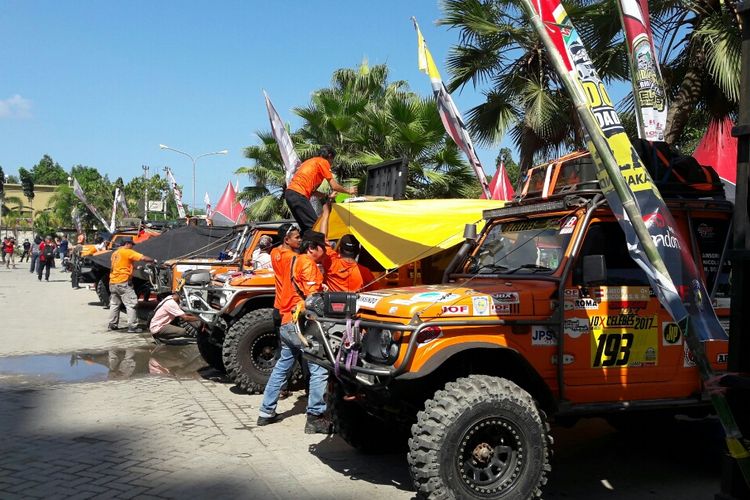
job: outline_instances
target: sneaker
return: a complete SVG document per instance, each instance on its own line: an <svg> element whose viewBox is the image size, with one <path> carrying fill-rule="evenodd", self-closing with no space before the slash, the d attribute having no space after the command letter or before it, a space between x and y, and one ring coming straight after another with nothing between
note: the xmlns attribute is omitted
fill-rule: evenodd
<svg viewBox="0 0 750 500"><path fill-rule="evenodd" d="M307 434L331 434L331 423L323 416L314 415L308 414L306 423L304 431Z"/></svg>
<svg viewBox="0 0 750 500"><path fill-rule="evenodd" d="M110 309L110 306L109 305L102 306L103 309L108 309L106 310Z"/></svg>
<svg viewBox="0 0 750 500"><path fill-rule="evenodd" d="M127 332L130 333L142 333L143 331L144 330L138 327L132 328L134 327L128 327Z"/></svg>
<svg viewBox="0 0 750 500"><path fill-rule="evenodd" d="M267 417L259 416L256 425L259 426L264 426L280 421L284 417L282 417L278 414L274 414L273 416L269 417Z"/></svg>
<svg viewBox="0 0 750 500"><path fill-rule="evenodd" d="M119 330L119 326L117 325L112 324L108 324L108 325L107 329L110 330L116 331Z"/></svg>

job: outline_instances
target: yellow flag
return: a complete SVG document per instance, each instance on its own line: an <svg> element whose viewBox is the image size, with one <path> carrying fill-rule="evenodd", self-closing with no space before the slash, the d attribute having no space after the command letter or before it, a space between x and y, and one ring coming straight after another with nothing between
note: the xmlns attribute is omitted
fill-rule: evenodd
<svg viewBox="0 0 750 500"><path fill-rule="evenodd" d="M419 69L428 75L433 82L441 82L441 77L432 57L428 49L424 38L415 19L413 19L418 38L418 65Z"/></svg>

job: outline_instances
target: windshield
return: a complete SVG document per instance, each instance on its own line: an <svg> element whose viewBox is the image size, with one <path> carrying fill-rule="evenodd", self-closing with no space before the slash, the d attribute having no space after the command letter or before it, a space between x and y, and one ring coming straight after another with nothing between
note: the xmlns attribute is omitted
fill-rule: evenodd
<svg viewBox="0 0 750 500"><path fill-rule="evenodd" d="M577 216L568 216L561 218L549 218L501 223L493 226L472 258L468 271L473 274L527 274L531 273L550 274L555 272L560 265L577 220Z"/></svg>
<svg viewBox="0 0 750 500"><path fill-rule="evenodd" d="M244 242L244 238L248 228L244 228L235 234L232 238L225 246L221 253L225 257L223 258L233 259L241 249L240 247ZM221 254L219 258L222 258Z"/></svg>

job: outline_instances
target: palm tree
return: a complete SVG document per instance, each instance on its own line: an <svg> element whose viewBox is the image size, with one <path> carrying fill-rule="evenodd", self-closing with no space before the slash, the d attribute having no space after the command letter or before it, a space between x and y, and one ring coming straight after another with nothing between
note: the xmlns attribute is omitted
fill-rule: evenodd
<svg viewBox="0 0 750 500"><path fill-rule="evenodd" d="M577 118L555 72L548 62L542 45L533 31L519 0L449 0L444 3L444 17L439 23L460 30L459 43L451 49L447 65L453 77L448 86L452 91L471 83L475 87L485 87L485 101L467 113L468 127L481 144L495 144L509 131L520 154L520 167L525 169L535 161L583 145ZM739 92L739 70L740 36L733 3L716 0L658 0L650 5L656 45L662 48L660 60L664 77L672 98L667 126L666 142L678 143L687 125L707 124L709 120L736 114ZM604 81L623 81L629 78L625 47L614 0L578 0L565 5ZM633 113L632 95L621 103L621 112Z"/></svg>
<svg viewBox="0 0 750 500"><path fill-rule="evenodd" d="M322 144L331 144L338 150L336 163L341 178L364 178L366 166L388 159L403 157L411 164L408 197L462 197L478 194L478 185L445 132L434 100L421 98L409 90L403 81L388 83L388 67L380 65L369 68L365 62L357 70L341 69L334 73L331 87L317 91L308 106L294 109L304 122L298 133L309 148L300 150L303 157Z"/></svg>
<svg viewBox="0 0 750 500"><path fill-rule="evenodd" d="M246 211L250 220L263 221L290 218L290 212L282 197L283 193L286 188L285 177L285 172L278 145L270 132L258 132L257 135L262 144L246 147L245 152L245 157L254 161L254 165L238 168L234 174L247 174L254 185L245 188L236 198L247 203ZM299 137L292 136L295 144L299 143Z"/></svg>
<svg viewBox="0 0 750 500"><path fill-rule="evenodd" d="M0 210L2 211L2 221L4 226L12 228L13 235L17 237L17 232L20 224L23 219L24 206L21 198L14 196L7 196L4 197L0 206Z"/></svg>

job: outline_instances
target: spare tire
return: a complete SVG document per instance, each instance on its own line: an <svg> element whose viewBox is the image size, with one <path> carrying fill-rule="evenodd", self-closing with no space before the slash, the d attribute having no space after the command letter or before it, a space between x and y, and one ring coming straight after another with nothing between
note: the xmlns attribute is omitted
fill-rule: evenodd
<svg viewBox="0 0 750 500"><path fill-rule="evenodd" d="M229 379L242 389L250 394L263 392L276 361L276 351L278 347L278 339L273 320L273 309L265 308L247 312L234 322L227 332L222 349L223 360Z"/></svg>
<svg viewBox="0 0 750 500"><path fill-rule="evenodd" d="M95 289L102 306L108 306L110 302L110 293L108 283L105 283L105 279L101 278L96 284Z"/></svg>

